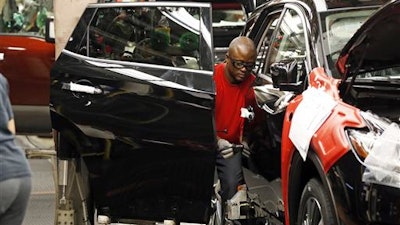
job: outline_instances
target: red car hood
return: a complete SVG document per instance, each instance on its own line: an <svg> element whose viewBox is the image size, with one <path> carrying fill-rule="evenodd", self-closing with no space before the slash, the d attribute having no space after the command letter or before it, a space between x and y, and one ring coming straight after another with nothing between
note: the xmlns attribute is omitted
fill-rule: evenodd
<svg viewBox="0 0 400 225"><path fill-rule="evenodd" d="M344 47L339 57L336 65L344 80L361 72L369 72L393 67L400 66L400 43L399 39L400 29L400 1L393 1L385 5L376 12L365 22Z"/></svg>

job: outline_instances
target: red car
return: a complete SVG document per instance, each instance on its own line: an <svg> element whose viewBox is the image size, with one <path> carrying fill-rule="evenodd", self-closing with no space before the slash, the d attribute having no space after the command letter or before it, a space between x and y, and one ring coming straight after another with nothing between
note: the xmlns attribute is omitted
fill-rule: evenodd
<svg viewBox="0 0 400 225"><path fill-rule="evenodd" d="M8 80L10 88L10 97L14 113L18 134L51 134L51 129L48 105L49 101L50 69L55 59L55 46L54 42L45 40L47 18L52 7L52 0L50 0L40 5L32 1L30 5L17 5L13 12L14 16L7 21L3 20L0 36L0 71Z"/></svg>

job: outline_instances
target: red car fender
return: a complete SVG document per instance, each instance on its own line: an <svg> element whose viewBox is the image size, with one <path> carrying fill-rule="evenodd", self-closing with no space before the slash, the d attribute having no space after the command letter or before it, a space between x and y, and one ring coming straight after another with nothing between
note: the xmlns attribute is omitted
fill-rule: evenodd
<svg viewBox="0 0 400 225"><path fill-rule="evenodd" d="M10 97L12 105L23 105L48 106L49 102L50 70L55 60L55 44L53 43L46 42L44 38L38 37L15 34L9 35L0 35L0 52L4 54L4 58L0 63L0 71L8 80L10 87Z"/></svg>
<svg viewBox="0 0 400 225"><path fill-rule="evenodd" d="M331 95L338 104L334 108L330 115L313 136L311 140L310 147L318 156L323 166L323 169L326 173L334 163L341 157L349 151L350 147L344 132L345 127L364 127L365 124L360 115L360 110L357 108L343 102L339 96L339 92L337 88L339 80L327 76L323 69L324 68L315 68L310 74L310 86L318 88L323 88L327 93ZM281 157L282 183L282 192L285 210L285 224L289 224L288 192L290 167L293 155L296 149L289 137L289 133L294 112L303 99L303 95L297 95L289 104L285 113L282 135Z"/></svg>

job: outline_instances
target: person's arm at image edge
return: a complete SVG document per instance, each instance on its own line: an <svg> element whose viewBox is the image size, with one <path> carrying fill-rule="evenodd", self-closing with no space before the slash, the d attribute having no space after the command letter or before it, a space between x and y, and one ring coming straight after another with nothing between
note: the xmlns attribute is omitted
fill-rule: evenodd
<svg viewBox="0 0 400 225"><path fill-rule="evenodd" d="M16 131L15 122L13 118L9 120L8 125L8 129L9 129L11 133L15 135L16 133Z"/></svg>

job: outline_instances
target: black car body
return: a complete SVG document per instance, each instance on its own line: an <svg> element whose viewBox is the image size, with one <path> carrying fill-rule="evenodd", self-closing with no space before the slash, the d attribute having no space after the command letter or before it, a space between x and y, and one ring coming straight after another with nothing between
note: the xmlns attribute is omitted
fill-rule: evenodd
<svg viewBox="0 0 400 225"><path fill-rule="evenodd" d="M138 2L134 3L108 3L89 5L83 14L69 41L59 57L51 72L51 113L58 158L67 160L76 159L75 166L89 174L83 178L87 181L85 196L90 209L92 204L96 205L98 215L107 215L119 220L135 218L161 220L168 218L178 218L183 221L194 222L206 222L210 213L210 201L213 190L215 154L214 148L215 138L213 116L213 49L210 5L206 3L164 2ZM163 19L168 21L169 27L163 27L159 22ZM78 199L73 206L80 208ZM123 18L118 16L124 14Z"/></svg>
<svg viewBox="0 0 400 225"><path fill-rule="evenodd" d="M51 90L50 107L58 160L59 188L57 195L57 222L72 221L78 224L107 224L112 223L147 224L143 221L214 224L218 208L218 196L214 180L215 170L214 84L212 78L214 61L211 7L210 3L165 2L90 4L84 12L68 42L51 71ZM370 151L365 150L364 142L377 143L377 139L364 137L388 127L388 120L363 112L369 109L398 123L399 96L396 69L388 71L387 66L399 66L398 52L385 48L386 55L366 51L356 60L363 42L371 46L379 42L381 36L370 35L378 27L372 21L361 26L371 15L374 22L381 18L394 18L389 23L392 32L399 32L399 1L388 5L382 13L374 14L384 3L380 1L355 1L349 2L277 0L268 2L256 9L248 20L242 34L253 39L259 51L254 71L258 77L255 89L260 107L265 110L260 127L249 135L250 151L244 152L245 172L251 171L251 177L263 178L263 185L246 180L249 187L248 204L241 202L230 207L239 209L239 219L252 217L252 223L296 224L400 224L398 166L389 170L391 180L378 179L365 163ZM323 122L319 130L312 134L306 154L302 155L290 136L290 130L294 127L293 118L303 101L309 87L316 87L329 94L336 103L334 113ZM264 92L265 87L274 91L280 100L272 102ZM349 40L359 27L357 34L368 38ZM399 153L399 147L391 145L392 153ZM394 76L380 76L381 69ZM241 203L248 211L241 215ZM282 93L295 98L281 98ZM281 111L270 110L282 106ZM383 167L383 162L372 168ZM383 40L393 42L393 37ZM339 57L339 67L334 66Z"/></svg>
<svg viewBox="0 0 400 225"><path fill-rule="evenodd" d="M398 46L392 34L398 33L399 21L398 7L399 2L393 2L377 14L373 14L385 2L379 1L270 1L254 11L247 23L243 34L251 38L256 42L259 52L257 72L261 82L270 81L278 89L298 93L299 95L290 102L282 119L279 114L270 116L269 120L278 121L278 126L272 126L271 132L278 138L270 140L271 143L281 143L278 147L282 151L280 157L283 201L285 205L285 224L313 224L317 221L331 224L399 224L398 212L399 196L398 173L385 167L383 161L374 165L389 174L387 180L365 179L370 168L365 163L372 152L371 147L366 148L364 144L370 140L370 144L377 143L377 138L388 126L386 120L390 119L394 124L399 122L399 90L398 67L399 63ZM299 109L299 104L305 96L300 93L311 88L318 88L329 94L337 105L318 130L312 133L307 151L300 151L300 146L295 143L303 141L290 135L294 125L293 117ZM377 113L375 122L365 111ZM392 155L390 148L378 150L385 154ZM351 133L355 130L363 130L363 135L358 136ZM313 183L316 179L320 184L317 189ZM362 25L371 15L375 15L367 23ZM397 146L394 154L398 154L399 150ZM392 142L398 143L395 137ZM303 133L309 132L306 128ZM280 130L279 123L283 126Z"/></svg>

